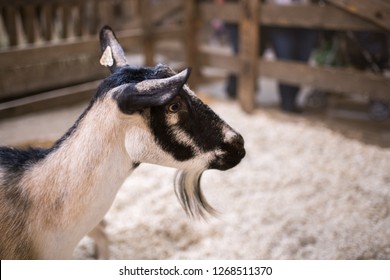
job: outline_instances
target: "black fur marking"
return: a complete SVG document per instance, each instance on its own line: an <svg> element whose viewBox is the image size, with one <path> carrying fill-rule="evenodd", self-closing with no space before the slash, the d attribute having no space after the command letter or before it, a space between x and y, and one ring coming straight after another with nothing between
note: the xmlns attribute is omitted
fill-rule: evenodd
<svg viewBox="0 0 390 280"><path fill-rule="evenodd" d="M193 140L200 149L204 152L212 151L220 147L223 138L222 131L223 121L205 104L199 99L189 95L183 91L182 96L186 101L189 107L188 114L184 120L183 118L181 127L187 134L191 136ZM212 130L206 128L213 128Z"/></svg>
<svg viewBox="0 0 390 280"><path fill-rule="evenodd" d="M164 150L173 156L176 160L180 161L184 161L189 159L195 156L195 151L193 151L192 147L187 146L177 141L172 131L176 127L170 127L166 122L166 111L165 106L159 106L157 107L152 107L150 115L150 126L153 132L156 141L160 146ZM186 112L181 112L179 118L179 123L176 125L181 127L184 125L183 121L187 119Z"/></svg>
<svg viewBox="0 0 390 280"><path fill-rule="evenodd" d="M5 177L2 179L6 186L17 186L23 174L27 169L41 160L45 158L50 151L50 149L33 148L23 149L18 149L6 147L0 147L0 166L5 172Z"/></svg>
<svg viewBox="0 0 390 280"><path fill-rule="evenodd" d="M179 121L174 127L170 127L165 120L165 116L166 112L165 107L152 107L151 112L150 125L157 141L164 150L173 155L176 160L182 161L190 159L195 156L195 152L192 147L179 143L175 138L172 131L177 126L188 135L190 135L196 146L203 152L208 152L220 147L223 138L222 131L222 127L223 123L217 115L206 105L196 98L188 95L183 88L179 96L186 105L186 110L182 110L177 113L178 115ZM214 127L215 129L211 130L205 129L208 127Z"/></svg>

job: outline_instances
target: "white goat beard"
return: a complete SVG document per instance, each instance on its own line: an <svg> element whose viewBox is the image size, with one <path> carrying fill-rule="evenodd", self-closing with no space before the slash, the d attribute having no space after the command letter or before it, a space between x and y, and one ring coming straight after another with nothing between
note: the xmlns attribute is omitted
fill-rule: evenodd
<svg viewBox="0 0 390 280"><path fill-rule="evenodd" d="M200 218L198 217L206 218L206 213L213 215L217 213L215 209L209 205L204 196L201 189L200 185L201 177L203 173L203 170L194 171L190 171L178 170L175 176L174 183L175 193L181 205L185 211L190 217L195 218Z"/></svg>

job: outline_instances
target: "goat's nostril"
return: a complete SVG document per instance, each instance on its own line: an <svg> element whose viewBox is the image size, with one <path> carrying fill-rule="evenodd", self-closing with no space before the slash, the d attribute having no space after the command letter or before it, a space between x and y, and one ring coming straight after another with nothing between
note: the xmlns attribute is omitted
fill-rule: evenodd
<svg viewBox="0 0 390 280"><path fill-rule="evenodd" d="M243 137L239 134L236 134L232 142L231 143L232 147L234 147L236 156L240 157L238 158L243 158L245 155L246 154L244 146L244 141Z"/></svg>
<svg viewBox="0 0 390 280"><path fill-rule="evenodd" d="M244 141L243 137L239 134L235 134L237 135L234 137L232 142L230 143L233 145L238 148L243 148L244 146Z"/></svg>

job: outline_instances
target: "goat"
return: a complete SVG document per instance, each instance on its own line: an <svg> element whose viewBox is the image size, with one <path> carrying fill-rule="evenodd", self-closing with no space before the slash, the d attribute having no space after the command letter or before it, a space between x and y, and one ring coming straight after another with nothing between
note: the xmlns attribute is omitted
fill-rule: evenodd
<svg viewBox="0 0 390 280"><path fill-rule="evenodd" d="M38 148L18 149L7 147L0 147L0 259L65 259L72 258L73 251L81 239L101 221L113 202L122 183L140 163L151 163L180 169L175 180L175 190L180 203L190 216L203 216L207 212L213 213L213 209L206 201L200 188L200 179L203 171L210 169L226 170L237 165L245 155L243 137L221 119L190 90L186 83L190 74L189 68L177 74L167 66L160 64L155 67L133 67L128 65L123 50L111 28L105 25L100 32L100 43L103 54L100 63L109 67L111 74L103 80L88 106L75 123L51 148L45 149Z"/></svg>

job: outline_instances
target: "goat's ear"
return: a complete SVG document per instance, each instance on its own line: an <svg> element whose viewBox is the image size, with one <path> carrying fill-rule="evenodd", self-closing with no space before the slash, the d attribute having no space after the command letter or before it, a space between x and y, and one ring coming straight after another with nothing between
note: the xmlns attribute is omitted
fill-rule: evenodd
<svg viewBox="0 0 390 280"><path fill-rule="evenodd" d="M100 64L109 68L112 73L116 71L119 68L127 65L127 61L124 52L117 39L112 29L108 26L104 26L100 32L100 43L102 54L102 56L100 60Z"/></svg>
<svg viewBox="0 0 390 280"><path fill-rule="evenodd" d="M178 95L184 85L187 82L192 68L188 68L173 76L166 78L145 80L138 83L133 83L120 86L114 96L116 99L120 110L125 113L130 114L148 107L161 106L166 104L170 101L177 95Z"/></svg>

